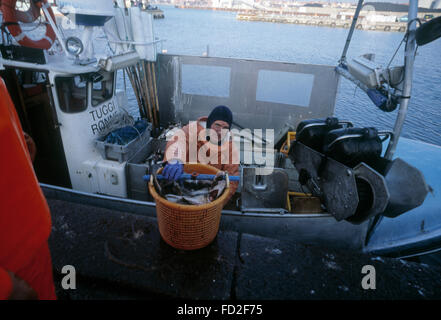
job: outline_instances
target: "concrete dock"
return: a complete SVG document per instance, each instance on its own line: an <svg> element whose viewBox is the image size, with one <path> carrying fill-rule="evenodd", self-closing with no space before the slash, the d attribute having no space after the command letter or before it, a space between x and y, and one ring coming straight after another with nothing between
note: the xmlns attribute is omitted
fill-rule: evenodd
<svg viewBox="0 0 441 320"><path fill-rule="evenodd" d="M251 21L270 22L277 23L296 24L313 26L337 28L350 28L352 21L348 20L335 19L325 16L318 16L290 15L292 16L272 14L274 15L258 14L237 14L236 19L244 21ZM363 21L361 21L356 24L356 29L361 30L381 31L392 32L406 32L407 24L403 22L384 22L370 23Z"/></svg>
<svg viewBox="0 0 441 320"><path fill-rule="evenodd" d="M330 299L441 299L441 268L394 259L314 247L246 234L231 232L220 232L214 242L204 249L189 252L177 250L166 244L160 237L156 219L52 199L47 199L52 215L52 232L49 242L53 260L56 287L59 299L180 299L203 300L301 300ZM61 289L62 268L66 265L74 266L76 273L76 290ZM364 290L361 285L364 275L362 269L366 264L375 267L376 289Z"/></svg>
<svg viewBox="0 0 441 320"><path fill-rule="evenodd" d="M243 21L254 21L304 25L337 28L350 28L356 7L355 5L342 7L329 5L319 6L307 6L267 7L260 5L222 7L211 7L204 4L195 5L187 4L175 6L178 8L187 9L222 11L237 12L236 19ZM405 32L407 28L407 20L403 19L407 13L407 7L403 5L387 4L391 8L387 8L380 4L377 10L374 6L380 3L366 3L361 11L356 25L356 29L374 31L397 32ZM422 23L426 22L425 16L437 17L441 15L441 9L434 9L420 8L418 16Z"/></svg>

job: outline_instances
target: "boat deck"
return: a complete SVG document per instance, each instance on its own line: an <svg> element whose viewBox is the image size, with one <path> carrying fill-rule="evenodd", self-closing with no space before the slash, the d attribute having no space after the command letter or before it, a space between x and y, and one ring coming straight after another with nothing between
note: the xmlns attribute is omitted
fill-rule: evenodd
<svg viewBox="0 0 441 320"><path fill-rule="evenodd" d="M47 199L52 215L52 232L49 242L52 255L57 293L60 299L163 299L174 298L215 300L240 299L422 299L439 297L441 292L440 268L399 260L305 245L234 232L220 232L212 244L203 249L191 252L176 250L162 241L155 218L137 215L58 200ZM60 286L62 277L61 270L64 265L71 265L76 268L77 290L64 291ZM363 276L361 270L364 265L372 265L376 268L377 290L362 290L361 283Z"/></svg>

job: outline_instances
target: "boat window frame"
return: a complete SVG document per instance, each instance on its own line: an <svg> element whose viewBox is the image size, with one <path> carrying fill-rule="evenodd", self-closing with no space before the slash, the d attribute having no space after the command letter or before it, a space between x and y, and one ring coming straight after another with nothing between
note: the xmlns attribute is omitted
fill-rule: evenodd
<svg viewBox="0 0 441 320"><path fill-rule="evenodd" d="M86 111L90 108L95 108L113 99L116 91L116 72L106 72L106 74L109 74L109 78L105 81L112 81L112 89L107 98L94 105L92 100L93 88L93 84L92 75L98 75L98 72L87 72L89 73L71 74L57 74L54 78L53 82L55 87L55 92L57 97L59 109L64 113L69 114L76 114L81 113ZM58 82L60 78L73 78L74 84L75 86L75 77L84 77L86 84L86 107L79 110L71 111L67 111L60 96L58 91L59 87ZM97 82L102 83L103 80L101 80Z"/></svg>
<svg viewBox="0 0 441 320"><path fill-rule="evenodd" d="M76 114L81 113L87 111L90 105L90 87L89 82L86 78L86 89L85 106L80 109L82 110L68 111L59 93L59 83L58 81L62 78L69 79L67 78L72 78L73 80L73 84L76 85L75 82L75 78L78 77L86 77L86 74L71 74L69 75L59 74L54 77L55 94L56 93L58 103L58 107L63 113L70 114ZM81 89L83 88L78 88Z"/></svg>
<svg viewBox="0 0 441 320"><path fill-rule="evenodd" d="M108 75L108 79L106 80L103 79L97 82L89 81L90 85L90 106L94 108L95 108L111 100L115 94L116 86L116 72L106 72L100 74L104 75ZM93 87L94 83L99 83L103 84L104 81L111 81L112 88L111 89L109 93L109 96L103 100L98 102L97 104L94 104L93 99L94 88Z"/></svg>

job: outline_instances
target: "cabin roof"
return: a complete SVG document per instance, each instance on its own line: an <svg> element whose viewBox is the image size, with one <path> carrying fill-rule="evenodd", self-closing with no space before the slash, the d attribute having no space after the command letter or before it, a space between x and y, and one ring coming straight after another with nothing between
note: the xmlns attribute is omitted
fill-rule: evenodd
<svg viewBox="0 0 441 320"><path fill-rule="evenodd" d="M101 69L95 64L96 63L84 66L75 64L73 60L68 58L63 55L59 55L55 56L47 56L47 64L40 64L29 62L20 61L14 60L3 59L3 64L5 67L24 68L51 72L59 74L80 74L84 73L95 72Z"/></svg>

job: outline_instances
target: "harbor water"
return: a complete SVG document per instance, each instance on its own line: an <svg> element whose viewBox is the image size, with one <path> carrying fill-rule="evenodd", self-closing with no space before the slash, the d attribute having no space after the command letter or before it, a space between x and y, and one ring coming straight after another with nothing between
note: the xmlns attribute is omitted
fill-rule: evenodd
<svg viewBox="0 0 441 320"><path fill-rule="evenodd" d="M169 54L195 55L200 56L206 52L208 47L209 56L239 58L313 64L337 65L347 37L348 29L262 22L237 21L235 13L219 11L187 9L180 9L169 6L161 6L166 19L154 20L155 36L166 41L158 46L159 52L166 49ZM402 136L441 146L441 61L440 57L441 47L441 39L422 47L418 48L415 63L413 88L409 110L403 130ZM381 130L392 130L398 110L387 114L377 109L364 92L345 79L341 79L336 105L335 115L341 119L351 121L357 126L373 126ZM355 30L352 42L347 57L350 59L366 53L375 53L375 60L383 66L387 65L403 39L405 33ZM393 60L392 65L403 65L404 57L403 45ZM128 92L129 99L136 107L136 100L133 94ZM123 85L120 80L118 86Z"/></svg>

